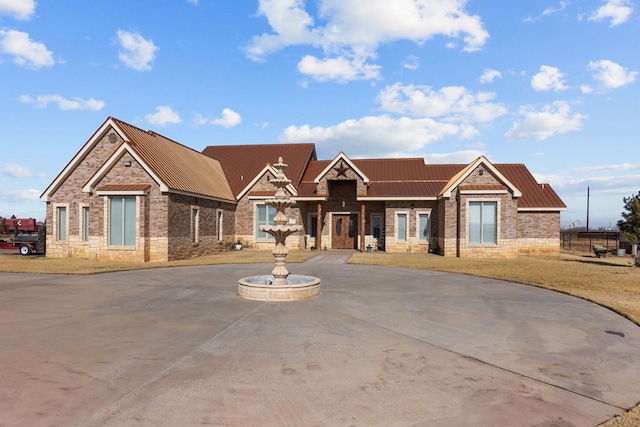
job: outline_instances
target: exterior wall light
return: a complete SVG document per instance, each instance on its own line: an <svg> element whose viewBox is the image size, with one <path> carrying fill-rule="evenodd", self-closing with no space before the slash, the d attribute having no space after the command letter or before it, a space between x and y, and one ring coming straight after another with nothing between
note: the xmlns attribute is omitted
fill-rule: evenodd
<svg viewBox="0 0 640 427"><path fill-rule="evenodd" d="M123 164L125 167L130 167L132 163L130 160L125 160L124 159Z"/></svg>

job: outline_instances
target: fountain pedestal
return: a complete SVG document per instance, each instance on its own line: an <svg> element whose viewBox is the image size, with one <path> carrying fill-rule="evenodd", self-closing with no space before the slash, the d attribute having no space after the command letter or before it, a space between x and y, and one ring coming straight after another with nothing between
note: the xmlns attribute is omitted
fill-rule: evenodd
<svg viewBox="0 0 640 427"><path fill-rule="evenodd" d="M259 229L275 237L275 246L272 252L275 260L275 265L271 276L253 276L240 279L238 290L239 296L249 299L268 301L281 301L302 299L318 295L320 291L320 279L310 276L290 275L285 266L285 262L288 251L286 247L286 238L293 233L304 230L301 225L288 225L288 219L285 213L285 209L295 204L288 196L284 188L292 182L285 175L283 171L287 166L281 156L273 166L277 171L276 177L270 181L277 188L274 199L265 203L276 208L276 214L273 219L274 225L261 225Z"/></svg>

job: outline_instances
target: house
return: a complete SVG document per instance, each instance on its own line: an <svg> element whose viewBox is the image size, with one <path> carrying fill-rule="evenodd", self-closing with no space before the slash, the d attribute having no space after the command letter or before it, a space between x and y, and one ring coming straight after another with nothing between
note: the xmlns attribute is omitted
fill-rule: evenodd
<svg viewBox="0 0 640 427"><path fill-rule="evenodd" d="M352 159L343 151L330 160L318 160L314 144L284 144L209 146L199 153L153 132L147 132L110 117L84 146L41 196L47 203L49 230L48 253L52 256L75 256L146 261L186 258L215 251L219 242L238 239L257 249L272 249L273 237L259 230L261 225L270 223L276 211L266 202L276 194L270 181L277 174L272 165L281 156L289 166L285 171L292 184L287 187L289 197L297 203L286 211L290 222L302 225L304 230L289 237L286 245L291 249L348 249L416 253L434 252L446 256L469 257L516 257L522 254L559 254L560 212L567 207L548 184L538 184L524 164L493 164L483 156L468 164L427 165L422 158ZM126 203L136 207L135 215L126 209ZM124 237L127 225L131 227L129 241Z"/></svg>
<svg viewBox="0 0 640 427"><path fill-rule="evenodd" d="M219 242L234 234L236 201L218 161L151 131L147 132L119 120L109 117L90 138L42 194L41 199L46 202L47 240L47 257L77 257L103 260L158 261L181 259L214 252Z"/></svg>

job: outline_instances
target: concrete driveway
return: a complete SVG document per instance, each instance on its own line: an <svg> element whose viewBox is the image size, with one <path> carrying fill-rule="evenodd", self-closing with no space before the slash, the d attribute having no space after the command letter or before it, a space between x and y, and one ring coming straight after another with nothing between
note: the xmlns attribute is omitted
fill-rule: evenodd
<svg viewBox="0 0 640 427"><path fill-rule="evenodd" d="M640 401L640 327L604 308L560 293L501 281L437 272L343 264L347 255L321 254L302 264L288 264L290 272L322 277L322 295L309 300L277 303L244 300L236 295L238 278L270 272L271 265L237 265L172 268L80 276L0 274L0 426L180 426L201 424L227 426L593 426L623 412Z"/></svg>

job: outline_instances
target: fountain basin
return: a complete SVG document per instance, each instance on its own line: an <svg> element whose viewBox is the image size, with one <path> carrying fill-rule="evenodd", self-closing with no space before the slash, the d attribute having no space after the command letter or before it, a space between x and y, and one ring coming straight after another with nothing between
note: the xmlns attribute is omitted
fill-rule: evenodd
<svg viewBox="0 0 640 427"><path fill-rule="evenodd" d="M305 299L318 295L320 292L320 279L316 277L291 274L287 276L287 283L280 285L270 284L275 278L271 275L262 275L245 277L239 280L238 292L241 297L248 299L264 301L289 301Z"/></svg>

